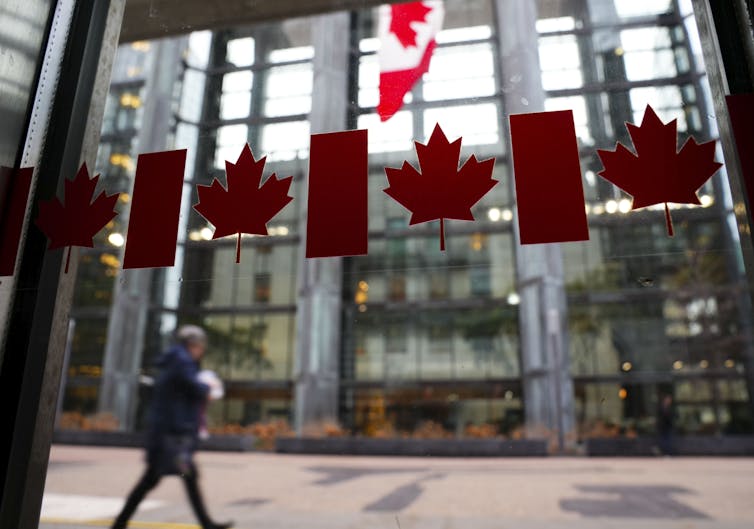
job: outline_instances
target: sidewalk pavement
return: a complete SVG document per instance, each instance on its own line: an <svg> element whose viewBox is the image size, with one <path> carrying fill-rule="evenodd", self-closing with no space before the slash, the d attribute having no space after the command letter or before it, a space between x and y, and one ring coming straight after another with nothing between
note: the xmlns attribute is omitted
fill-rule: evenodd
<svg viewBox="0 0 754 529"><path fill-rule="evenodd" d="M284 529L714 529L748 529L754 526L754 458L655 458L609 459L563 458L466 459L298 456L255 453L201 453L198 457L203 487L211 513L219 520L234 519L238 528ZM67 529L106 527L122 505L123 499L144 469L140 450L54 446L51 455L40 528ZM130 527L162 529L192 529L196 526L179 479L166 477L144 503Z"/></svg>

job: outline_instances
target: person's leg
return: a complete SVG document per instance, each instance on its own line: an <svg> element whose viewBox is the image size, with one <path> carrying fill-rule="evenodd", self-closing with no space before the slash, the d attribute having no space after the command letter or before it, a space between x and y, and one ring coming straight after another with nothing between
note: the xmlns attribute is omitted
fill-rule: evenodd
<svg viewBox="0 0 754 529"><path fill-rule="evenodd" d="M123 508L114 522L112 529L125 529L129 520L138 507L140 503L149 491L153 489L159 482L161 477L158 471L152 466L148 466L146 471L129 495Z"/></svg>
<svg viewBox="0 0 754 529"><path fill-rule="evenodd" d="M673 444L672 435L667 432L663 432L660 437L660 446L662 455L668 456L673 455Z"/></svg>
<svg viewBox="0 0 754 529"><path fill-rule="evenodd" d="M674 456L675 454L675 445L674 436L672 432L671 432L667 434L666 439L666 455L670 456Z"/></svg>
<svg viewBox="0 0 754 529"><path fill-rule="evenodd" d="M195 464L192 464L190 472L185 473L182 476L191 505L195 515L204 529L225 529L232 527L232 523L227 523L219 524L212 521L206 509L198 483L198 472Z"/></svg>

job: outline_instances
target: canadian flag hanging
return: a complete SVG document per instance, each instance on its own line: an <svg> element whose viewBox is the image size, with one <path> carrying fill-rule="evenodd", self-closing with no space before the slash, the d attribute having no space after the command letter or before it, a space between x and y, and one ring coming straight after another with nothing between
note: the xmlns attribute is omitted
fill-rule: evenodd
<svg viewBox="0 0 754 529"><path fill-rule="evenodd" d="M378 54L380 73L379 89L380 99L377 110L382 121L386 121L400 109L405 95L429 68L431 57L436 45L435 37L441 28L444 14L443 2L438 0L379 6L379 29L380 47Z"/></svg>

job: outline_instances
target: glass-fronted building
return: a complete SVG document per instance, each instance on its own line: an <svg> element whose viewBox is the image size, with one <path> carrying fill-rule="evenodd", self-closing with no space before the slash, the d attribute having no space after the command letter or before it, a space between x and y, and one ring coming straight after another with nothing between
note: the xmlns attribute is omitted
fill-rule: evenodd
<svg viewBox="0 0 754 529"><path fill-rule="evenodd" d="M536 436L561 434L561 438L652 434L660 395L674 395L682 434L752 433L754 374L751 300L727 176L724 167L699 192L701 206L673 208L676 236L667 237L663 207L630 212L631 199L597 174L603 169L595 149L613 149L617 141L631 145L624 122L639 123L649 103L664 122L677 119L679 139L716 140L718 132L691 1L679 0L580 0L524 2L493 0L446 0L444 21L428 73L417 83L396 115L383 124L378 117L377 10L368 9L125 44L118 51L96 167L109 191L122 191L118 216L80 256L63 403L65 425L74 427L98 412L113 413L122 429L140 430L152 362L178 323L197 323L208 330L211 345L203 365L220 373L226 384L226 399L210 406L211 425L232 432L254 423L283 419L303 429L335 423L351 433L370 436ZM516 113L572 109L578 138L590 234L589 242L523 247L518 243L508 116ZM312 261L303 258L309 134L358 127L369 131L369 255ZM450 138L463 137L462 157L496 158L494 178L501 182L473 208L476 222L449 221L446 225L447 250L440 252L436 224L408 226L409 213L382 192L387 185L384 168L416 161L413 139L425 143L437 122ZM121 271L130 190L138 153L175 148L189 149L176 264L173 268ZM235 238L212 240L212 226L190 208L197 202L195 185L224 179L225 160L235 162L247 141L256 157L267 156L265 175L293 176L292 201L268 225L270 237L243 237L241 264L235 264Z"/></svg>

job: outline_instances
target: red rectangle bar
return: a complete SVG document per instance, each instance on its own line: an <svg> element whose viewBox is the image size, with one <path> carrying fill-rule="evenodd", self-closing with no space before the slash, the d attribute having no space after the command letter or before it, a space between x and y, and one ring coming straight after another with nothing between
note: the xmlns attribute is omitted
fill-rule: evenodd
<svg viewBox="0 0 754 529"><path fill-rule="evenodd" d="M155 267L169 267L175 264L176 245L186 157L186 149L143 154L139 155L136 172L130 214L123 269Z"/></svg>
<svg viewBox="0 0 754 529"><path fill-rule="evenodd" d="M33 173L33 167L17 169L5 167L0 167L0 276L10 276L14 273L18 250Z"/></svg>
<svg viewBox="0 0 754 529"><path fill-rule="evenodd" d="M749 93L725 96L738 154L746 196L748 202L749 218L752 219L754 204L754 94Z"/></svg>
<svg viewBox="0 0 754 529"><path fill-rule="evenodd" d="M311 135L308 199L306 257L326 257L360 255L366 254L368 249L368 178L367 141L368 135L366 130L353 130L349 131Z"/></svg>
<svg viewBox="0 0 754 529"><path fill-rule="evenodd" d="M560 111L510 115L510 124L520 240L521 244L551 243L588 240L589 236L577 143L572 111Z"/></svg>

